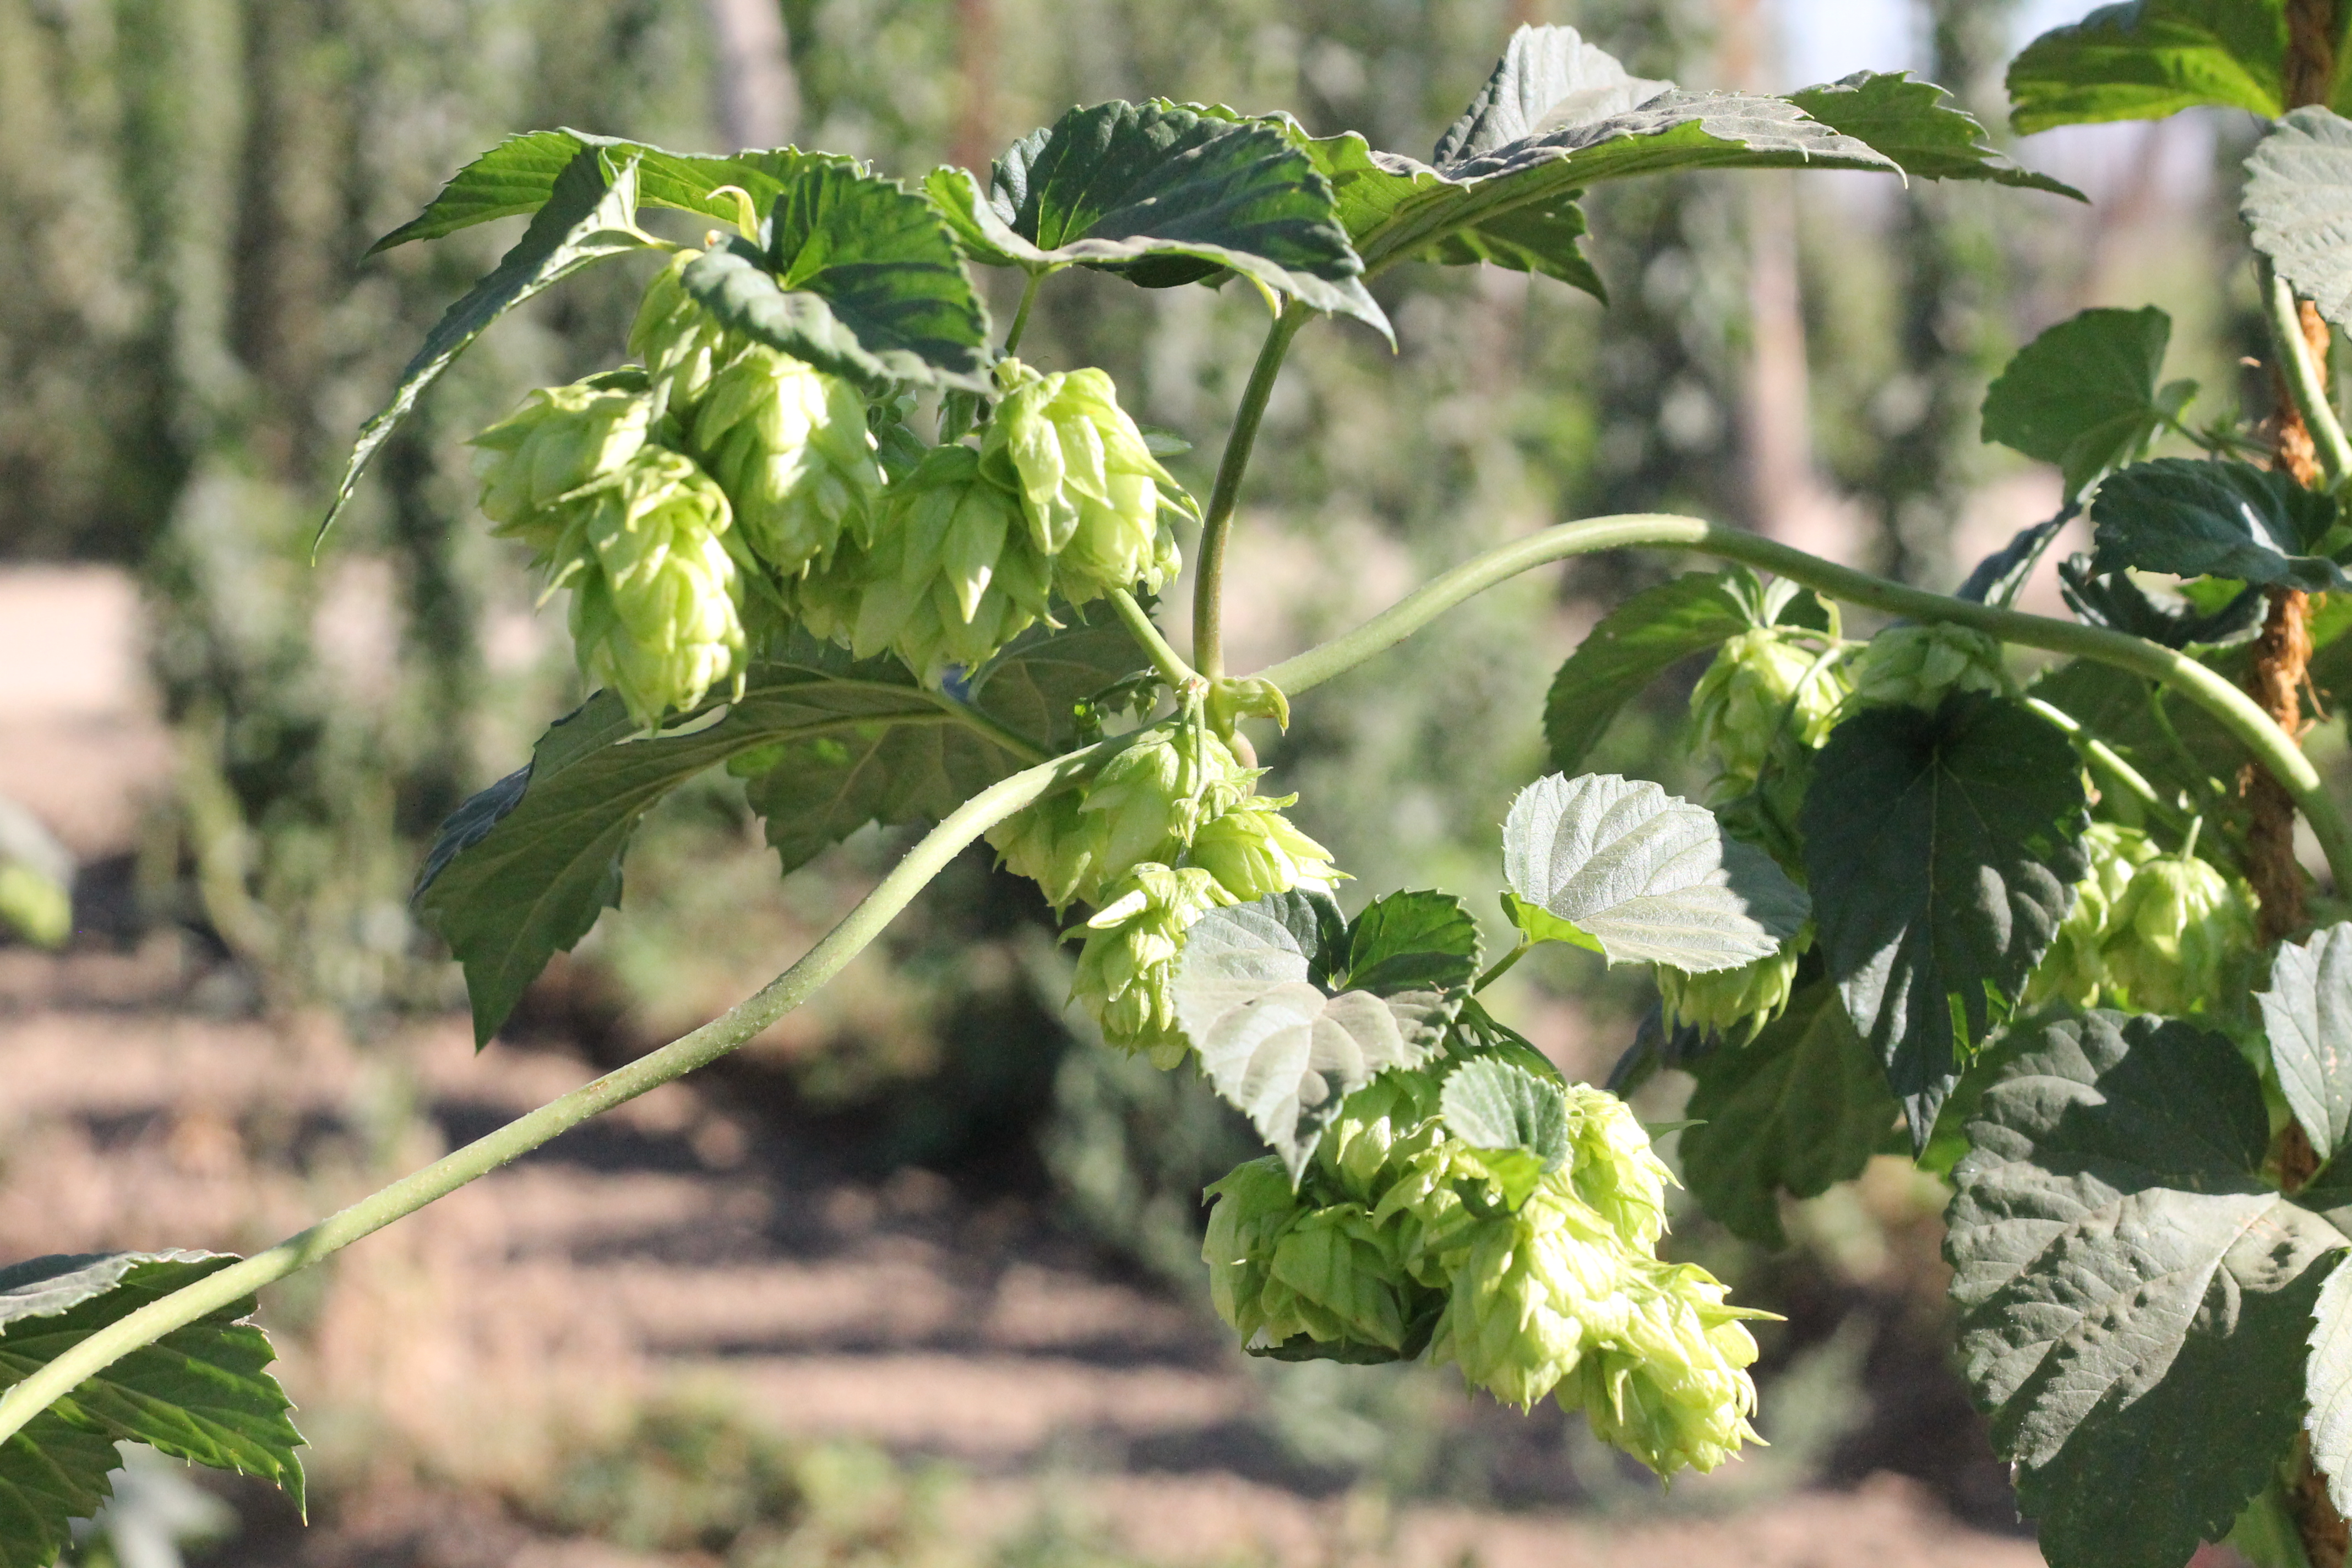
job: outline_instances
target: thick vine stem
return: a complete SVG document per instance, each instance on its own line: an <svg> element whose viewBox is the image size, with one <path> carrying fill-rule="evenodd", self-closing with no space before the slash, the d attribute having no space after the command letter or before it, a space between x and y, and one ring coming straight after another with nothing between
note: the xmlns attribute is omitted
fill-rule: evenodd
<svg viewBox="0 0 2352 1568"><path fill-rule="evenodd" d="M2319 472L2328 489L2340 485L2352 471L2352 443L2336 415L2326 386L2325 350L2326 329L2307 302L2298 300L2291 289L2265 259L2261 267L2266 321L2275 351L2280 384L2289 408L2298 420ZM2282 446L2293 437L2282 429Z"/></svg>
<svg viewBox="0 0 2352 1568"><path fill-rule="evenodd" d="M1086 764L1097 750L1090 746L1005 778L974 795L921 839L857 906L790 968L730 1011L680 1038L526 1114L272 1247L151 1303L94 1333L0 1394L0 1443L17 1433L33 1416L117 1359L303 1268L539 1147L587 1120L732 1052L799 1005L851 962L958 854L989 828L1033 803Z"/></svg>
<svg viewBox="0 0 2352 1568"><path fill-rule="evenodd" d="M1330 679L1409 637L1444 611L1523 571L1572 556L1633 545L1689 549L1769 571L1842 600L1897 616L1971 626L2001 640L2109 664L2171 687L2214 715L2283 785L2314 827L2338 887L2352 889L2352 826L2307 757L2268 715L2227 679L2184 654L2124 633L1987 605L1906 586L1829 562L1745 531L1677 515L1644 513L1612 516L1558 525L1497 548L1448 571L1350 632L1260 673L1293 695Z"/></svg>
<svg viewBox="0 0 2352 1568"><path fill-rule="evenodd" d="M1132 595L1125 589L1114 589L1109 596L1112 605L1129 632L1172 690L1182 691L1201 679L1167 641Z"/></svg>
<svg viewBox="0 0 2352 1568"><path fill-rule="evenodd" d="M1311 312L1294 302L1286 304L1270 327L1237 407L1213 484L1198 547L1193 623L1193 659L1198 671L1213 682L1224 674L1222 636L1222 589L1224 550L1243 478L1249 462L1260 424L1291 340L1305 323Z"/></svg>

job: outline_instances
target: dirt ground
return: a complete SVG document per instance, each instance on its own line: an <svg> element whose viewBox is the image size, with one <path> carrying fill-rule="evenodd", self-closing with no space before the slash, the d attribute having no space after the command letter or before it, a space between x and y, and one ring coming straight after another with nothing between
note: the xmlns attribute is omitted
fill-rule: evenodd
<svg viewBox="0 0 2352 1568"><path fill-rule="evenodd" d="M535 1530L503 1501L541 1486L566 1450L662 1395L727 1401L787 1434L866 1438L901 1454L948 1458L972 1478L955 1505L970 1531L1012 1529L1045 1501L1097 1521L1136 1554L1172 1564L1242 1559L1508 1567L1665 1560L1696 1568L2021 1568L2039 1560L2031 1541L1962 1528L1915 1486L1883 1475L1850 1490L1800 1492L1724 1512L1743 1493L1706 1479L1677 1487L1674 1513L1486 1512L1292 1488L1242 1435L1263 1426L1265 1391L1194 1305L1136 1279L1022 1203L973 1197L919 1170L866 1182L709 1086L661 1089L370 1239L264 1300L319 1459L320 1505L308 1530L245 1494L247 1537L222 1560L257 1565L570 1568L667 1562ZM496 1047L478 1058L457 1016L359 1044L323 1016L257 1017L221 1005L194 943L167 931L130 945L88 938L60 956L0 947L0 1258L125 1247L265 1246L378 1184L580 1082L593 1070L575 1051ZM147 797L167 780L171 749L140 693L135 595L112 574L79 569L0 573L0 789L37 813L87 862L130 851Z"/></svg>

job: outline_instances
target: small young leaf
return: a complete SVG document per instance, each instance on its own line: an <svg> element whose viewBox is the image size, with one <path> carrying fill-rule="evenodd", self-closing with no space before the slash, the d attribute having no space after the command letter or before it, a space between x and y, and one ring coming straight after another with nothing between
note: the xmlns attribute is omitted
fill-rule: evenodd
<svg viewBox="0 0 2352 1568"><path fill-rule="evenodd" d="M1715 1050L1688 1067L1698 1078L1686 1109L1696 1123L1681 1136L1680 1152L1685 1181L1706 1213L1746 1239L1779 1249L1788 1245L1779 1212L1778 1194L1810 1198L1859 1174L1897 1121L1897 1110L1878 1061L1855 1031L1836 988L1825 980L1799 989L1783 1013L1743 1048Z"/></svg>
<svg viewBox="0 0 2352 1568"><path fill-rule="evenodd" d="M2352 1505L2352 1269L2340 1263L2328 1272L2314 1309L2315 1321L2309 1338L2304 1392L2309 1406L2303 1421L2309 1435L2313 1466L2326 1478L2328 1495L2340 1512Z"/></svg>
<svg viewBox="0 0 2352 1568"><path fill-rule="evenodd" d="M2106 473L2137 458L2178 409L2157 388L2172 324L2167 313L2152 305L2137 310L2101 308L2085 310L2048 329L2018 353L1988 390L1982 411L1982 437L2060 467L2069 500L2078 500Z"/></svg>
<svg viewBox="0 0 2352 1568"><path fill-rule="evenodd" d="M2303 489L2287 473L2259 469L2243 463L2168 458L2136 465L2112 475L2100 488L2091 508L2095 546L2094 568L2102 574L2134 569L2190 576L2210 575L2319 592L2352 590L2352 582L2333 560L2305 552L2325 536L2336 520L2336 506L2331 499Z"/></svg>
<svg viewBox="0 0 2352 1568"><path fill-rule="evenodd" d="M1504 828L1506 875L1515 897L1589 935L1610 962L1662 962L1696 973L1730 968L1769 954L1801 925L1810 910L1807 898L1765 854L1726 836L1711 812L1665 794L1657 784L1610 775L1589 775L1572 780L1552 773L1527 787L1514 801Z"/></svg>
<svg viewBox="0 0 2352 1568"><path fill-rule="evenodd" d="M2195 644L2221 644L2240 639L2260 625L2266 606L2266 596L2259 587L2244 588L2219 609L2206 615L2184 600L2176 609L2160 605L2126 573L2096 574L2091 557L2077 554L2059 565L2062 597L2088 624L2119 630L2179 650Z"/></svg>
<svg viewBox="0 0 2352 1568"><path fill-rule="evenodd" d="M1402 892L1377 899L1350 924L1345 976L1333 980L1335 986L1365 990L1382 996L1410 990L1448 990L1467 985L1477 974L1483 943L1476 923L1457 898L1437 892Z"/></svg>
<svg viewBox="0 0 2352 1568"><path fill-rule="evenodd" d="M1948 696L1933 714L1905 706L1863 710L1832 731L1800 815L1808 881L1814 896L1820 946L1849 1013L1905 1106L1916 1144L1923 1144L1964 1058L2005 1016L2053 939L2089 865L2079 841L2087 823L2086 801L2072 744L2056 726L2017 701L1968 691Z"/></svg>
<svg viewBox="0 0 2352 1568"><path fill-rule="evenodd" d="M1969 1134L1975 1149L1956 1167L1947 1239L1968 1380L1992 1414L1995 1449L2014 1461L2021 1508L2037 1520L2042 1551L2053 1568L2122 1568L2187 1561L2200 1541L2221 1539L2294 1439L2302 1406L2305 1337L2329 1258L2347 1244L2336 1226L2270 1188L2253 1174L2269 1140L2257 1077L2228 1039L2173 1020L2095 1013L2050 1024L1990 1089Z"/></svg>
<svg viewBox="0 0 2352 1568"><path fill-rule="evenodd" d="M1486 1057L1467 1062L1445 1078L1439 1106L1448 1134L1483 1153L1485 1164L1504 1185L1507 1201L1514 1206L1525 1200L1541 1176L1559 1167L1569 1148L1564 1100L1557 1084L1502 1060Z"/></svg>
<svg viewBox="0 0 2352 1568"><path fill-rule="evenodd" d="M1342 962L1355 945L1328 896L1293 891L1206 913L1188 931L1173 984L1177 1016L1213 1087L1252 1121L1297 1179L1342 1100L1387 1068L1419 1065L1437 1047L1466 994L1466 984L1412 985L1380 995L1360 988L1331 994L1325 978L1346 979ZM1383 952L1385 938L1367 938L1374 969L1402 977L1414 966ZM1463 970L1457 954L1439 973Z"/></svg>
<svg viewBox="0 0 2352 1568"><path fill-rule="evenodd" d="M1971 115L1953 106L1947 89L1901 72L1859 71L1832 83L1792 92L1789 100L1817 120L1888 156L1908 174L1918 178L1983 180L2088 200L2081 192L2052 177L2021 168L1989 142L1982 125Z"/></svg>
<svg viewBox="0 0 2352 1568"><path fill-rule="evenodd" d="M2254 247L2270 258L2279 277L2338 326L2352 324L2352 259L2347 259L2347 244L2352 244L2352 122L2325 107L2293 110L2259 144L2246 163L2248 175L2240 207Z"/></svg>
<svg viewBox="0 0 2352 1568"><path fill-rule="evenodd" d="M2133 119L2161 119L2200 104L2244 109L2263 119L2275 118L2285 107L2283 78L2287 39L2283 0L2127 0L2101 6L2078 23L2052 30L2032 40L2012 61L2006 77L2014 129L2025 135L2063 125Z"/></svg>
<svg viewBox="0 0 2352 1568"><path fill-rule="evenodd" d="M363 468L428 387L499 316L568 275L597 261L645 247L633 224L637 197L637 172L633 154L609 165L604 153L590 147L578 153L557 178L545 205L540 207L523 236L489 273L446 310L404 369L389 404L362 426L320 531L322 536L351 500Z"/></svg>
<svg viewBox="0 0 2352 1568"><path fill-rule="evenodd" d="M2325 1163L2342 1148L2352 1127L2352 922L2341 922L2316 932L2302 943L2281 945L2273 961L2270 987L2257 997L2282 1091L2315 1151Z"/></svg>

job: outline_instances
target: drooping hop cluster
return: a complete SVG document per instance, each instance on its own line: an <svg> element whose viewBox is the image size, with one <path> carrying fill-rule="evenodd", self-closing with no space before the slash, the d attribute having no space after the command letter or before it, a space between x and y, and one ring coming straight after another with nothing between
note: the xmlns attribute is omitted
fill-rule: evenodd
<svg viewBox="0 0 2352 1568"><path fill-rule="evenodd" d="M1204 910L1301 887L1328 889L1339 877L1328 851L1281 816L1288 801L1254 795L1255 771L1247 769L1198 718L1181 716L1134 732L1083 778L991 829L987 837L1007 868L1035 881L1056 909L1082 900L1100 911L1087 923L1073 996L1100 1021L1107 1038L1174 1063L1186 1046L1173 1021L1172 981L1182 934Z"/></svg>
<svg viewBox="0 0 2352 1568"><path fill-rule="evenodd" d="M1810 751L1824 742L1847 691L1840 662L1790 639L1785 628L1766 627L1739 634L1725 642L1691 694L1690 709L1697 741L1715 753L1721 773L1716 794L1726 799L1753 789L1781 737Z"/></svg>
<svg viewBox="0 0 2352 1568"><path fill-rule="evenodd" d="M2252 895L2246 885L2192 854L2165 855L2140 830L2095 821L2084 837L2092 868L2075 889L2075 901L2025 989L2029 1005L2061 999L2081 1007L2103 1005L2174 1016L2234 1016L2242 1013L2252 987L2256 944Z"/></svg>
<svg viewBox="0 0 2352 1568"><path fill-rule="evenodd" d="M1813 941L1810 922L1771 953L1737 968L1693 973L1661 963L1654 969L1664 1020L1670 1028L1687 1026L1717 1037L1728 1046L1746 1046L1784 1010L1792 992L1800 961Z"/></svg>
<svg viewBox="0 0 2352 1568"><path fill-rule="evenodd" d="M2000 695L2012 689L1998 641L1986 634L1949 624L1889 626L1874 637L1861 656L1853 676L1854 701L1864 706L1911 706L1933 710L1951 692L1979 690Z"/></svg>
<svg viewBox="0 0 2352 1568"><path fill-rule="evenodd" d="M517 413L478 436L484 510L499 525L497 531L530 546L549 588L572 591L570 627L583 673L619 694L634 718L651 727L667 712L688 710L743 673L748 645L740 610L740 565L730 551L732 510L725 493L688 456L648 439L649 401L641 374L622 371L572 386L534 392Z"/></svg>
<svg viewBox="0 0 2352 1568"><path fill-rule="evenodd" d="M2101 951L2111 935L2116 934L2115 915L2137 868L2158 856L2158 850L2141 830L2095 820L2084 835L2083 847L2089 859L2089 871L2075 888L2074 901L2057 930L2049 951L2026 982L2024 996L2029 1006L2061 999L2083 1009L2097 1005L2109 978Z"/></svg>
<svg viewBox="0 0 2352 1568"><path fill-rule="evenodd" d="M1251 1161L1209 1189L1216 1200L1203 1249L1217 1310L1255 1348L1289 1357L1409 1358L1426 1349L1460 1365L1466 1381L1523 1408L1548 1395L1586 1415L1597 1433L1665 1476L1685 1467L1710 1470L1752 1437L1754 1343L1719 1283L1699 1268L1656 1258L1666 1173L1629 1110L1611 1095L1581 1086L1560 1086L1569 1132L1564 1158L1530 1180L1512 1165L1524 1152L1480 1151L1448 1134L1438 1110L1437 1084L1426 1072L1389 1073L1349 1098L1295 1191L1277 1160Z"/></svg>
<svg viewBox="0 0 2352 1568"><path fill-rule="evenodd" d="M1162 520L1162 500L1189 507L1181 489L1151 454L1139 428L1119 405L1110 377L1097 368L1042 374L1008 357L994 372L1003 395L982 440L981 459L989 477L1019 495L1034 546L1054 561L1055 587L1075 605L1141 582L1156 590L1181 567L1172 532Z"/></svg>

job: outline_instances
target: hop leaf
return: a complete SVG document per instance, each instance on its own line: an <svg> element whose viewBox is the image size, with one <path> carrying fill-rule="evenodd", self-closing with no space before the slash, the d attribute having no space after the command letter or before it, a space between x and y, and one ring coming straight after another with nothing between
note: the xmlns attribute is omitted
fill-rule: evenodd
<svg viewBox="0 0 2352 1568"><path fill-rule="evenodd" d="M787 578L830 556L845 530L869 543L870 516L884 484L876 441L868 430L864 399L853 385L763 345L749 344L713 376L693 418L689 442L729 495L742 536L756 553Z"/></svg>
<svg viewBox="0 0 2352 1568"><path fill-rule="evenodd" d="M1071 1000L1086 1006L1111 1042L1180 1059L1187 1043L1176 1019L1171 992L1174 965L1185 931L1207 909L1234 901L1206 870L1147 863L1136 868L1102 910L1085 923L1086 937L1074 978Z"/></svg>
<svg viewBox="0 0 2352 1568"><path fill-rule="evenodd" d="M1160 523L1163 499L1186 506L1181 489L1151 454L1139 427L1119 405L1110 376L1097 368L1043 375L1009 358L995 372L1003 395L982 442L982 463L991 476L1019 494L1032 542L1041 553L1054 558L1055 587L1075 604L1141 581L1156 589L1178 564L1171 535Z"/></svg>
<svg viewBox="0 0 2352 1568"><path fill-rule="evenodd" d="M1694 974L1662 964L1654 970L1664 1017L1669 1027L1690 1026L1718 1036L1730 1046L1746 1046L1788 1006L1801 955L1811 945L1811 929L1809 924L1770 953L1738 968Z"/></svg>
<svg viewBox="0 0 2352 1568"><path fill-rule="evenodd" d="M531 519L551 511L560 498L611 474L635 458L646 442L652 406L642 374L622 370L567 386L534 390L513 414L474 437L477 473L481 481L480 509L492 521L544 551L561 530L561 517L545 516L536 528Z"/></svg>
<svg viewBox="0 0 2352 1568"><path fill-rule="evenodd" d="M1777 739L1786 727L1805 748L1816 748L1825 740L1847 689L1834 661L1822 662L1808 648L1788 640L1784 628L1766 627L1742 633L1726 641L1692 692L1690 709L1699 742L1715 752L1723 784L1717 793L1733 796L1754 787Z"/></svg>
<svg viewBox="0 0 2352 1568"><path fill-rule="evenodd" d="M1950 624L1894 626L1882 630L1868 644L1853 674L1853 700L1866 706L1910 706L1934 710L1952 690L1980 690L2001 695L2011 689L1997 641L1986 634Z"/></svg>
<svg viewBox="0 0 2352 1568"><path fill-rule="evenodd" d="M2136 1010L2175 1016L2242 1010L2251 989L2256 935L2250 899L2243 887L2200 858L2184 856L2153 858L2137 867L2111 917L2110 931L2099 953L2108 978Z"/></svg>

